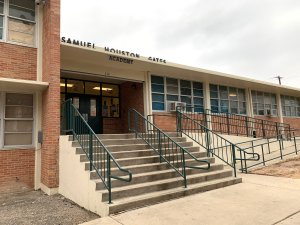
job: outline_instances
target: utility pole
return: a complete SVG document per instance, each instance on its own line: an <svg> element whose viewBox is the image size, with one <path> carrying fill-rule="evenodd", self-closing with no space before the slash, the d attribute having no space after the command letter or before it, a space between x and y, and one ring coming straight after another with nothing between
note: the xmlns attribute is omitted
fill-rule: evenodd
<svg viewBox="0 0 300 225"><path fill-rule="evenodd" d="M273 78L277 78L279 82L279 85L281 85L281 79L284 78L280 76L277 76Z"/></svg>

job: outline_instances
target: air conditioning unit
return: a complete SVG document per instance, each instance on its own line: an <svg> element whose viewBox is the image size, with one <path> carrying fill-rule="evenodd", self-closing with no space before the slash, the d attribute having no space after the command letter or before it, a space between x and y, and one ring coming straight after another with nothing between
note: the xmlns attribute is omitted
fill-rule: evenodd
<svg viewBox="0 0 300 225"><path fill-rule="evenodd" d="M271 110L270 109L266 109L265 115L270 116L271 116Z"/></svg>
<svg viewBox="0 0 300 225"><path fill-rule="evenodd" d="M172 101L168 101L167 104L167 108L169 112L173 112L177 110L178 107L180 107L180 109L184 111L186 108L186 103L184 102Z"/></svg>

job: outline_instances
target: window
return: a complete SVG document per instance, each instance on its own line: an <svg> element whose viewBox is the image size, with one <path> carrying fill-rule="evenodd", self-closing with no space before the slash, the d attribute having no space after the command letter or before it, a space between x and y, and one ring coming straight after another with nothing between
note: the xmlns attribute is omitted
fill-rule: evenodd
<svg viewBox="0 0 300 225"><path fill-rule="evenodd" d="M187 106L187 110L192 111L192 108L196 112L204 112L203 88L203 84L199 82L195 82L186 80L182 80L154 75L152 75L151 78L152 100L152 110L166 111L166 101L174 101L185 102Z"/></svg>
<svg viewBox="0 0 300 225"><path fill-rule="evenodd" d="M2 125L1 134L3 131L3 143L1 147L14 146L32 146L33 144L33 94L5 93L5 102L4 111L0 119L0 124L2 121Z"/></svg>
<svg viewBox="0 0 300 225"><path fill-rule="evenodd" d="M152 109L155 110L165 110L165 96L164 83L164 79L163 77L155 76L151 76L151 80L152 98Z"/></svg>
<svg viewBox="0 0 300 225"><path fill-rule="evenodd" d="M0 0L0 39L5 40L12 42L33 46L35 42L35 0L8 0L6 1Z"/></svg>
<svg viewBox="0 0 300 225"><path fill-rule="evenodd" d="M0 0L0 40L4 39L3 38L3 34L4 20L4 2Z"/></svg>
<svg viewBox="0 0 300 225"><path fill-rule="evenodd" d="M256 91L251 91L252 99L253 111L254 115L272 115L276 116L277 114L277 109L276 96L275 94L262 92Z"/></svg>
<svg viewBox="0 0 300 225"><path fill-rule="evenodd" d="M118 85L108 84L104 84L103 82L102 87L102 116L105 117L120 117L120 113L119 108L120 104L119 95L119 87Z"/></svg>
<svg viewBox="0 0 300 225"><path fill-rule="evenodd" d="M109 117L120 118L120 86L115 84L110 84L98 82L71 79L61 78L60 83L61 100L65 100L65 97L70 98L71 95L73 100L73 104L78 110L80 107L81 98L85 95L91 96L92 95L96 97L90 100L90 111L94 116L96 112L94 106L96 107L97 103L96 104L97 95L100 102L102 102L101 109L102 113L102 117Z"/></svg>
<svg viewBox="0 0 300 225"><path fill-rule="evenodd" d="M239 89L234 87L230 87L219 85L210 84L210 94L211 108L212 112L219 113L225 113L242 114L246 114L246 103L245 90L243 89Z"/></svg>
<svg viewBox="0 0 300 225"><path fill-rule="evenodd" d="M283 96L283 95L281 96L282 110L283 116L292 117L300 117L300 99L299 97L287 96Z"/></svg>

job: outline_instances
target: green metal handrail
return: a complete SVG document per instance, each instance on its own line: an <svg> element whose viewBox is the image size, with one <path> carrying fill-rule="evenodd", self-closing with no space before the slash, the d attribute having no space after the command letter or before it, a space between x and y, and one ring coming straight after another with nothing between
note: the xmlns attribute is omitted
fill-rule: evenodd
<svg viewBox="0 0 300 225"><path fill-rule="evenodd" d="M229 113L213 112L209 109L205 109L198 107L192 107L188 106L185 111L186 115L192 116L193 119L199 122L205 126L207 126L207 124L211 124L211 130L212 130L218 133L232 135L230 134L250 137L252 136L257 137L261 137L265 138L280 135L284 135L287 139L291 139L292 134L293 130L290 125L290 124L271 121L244 115Z"/></svg>
<svg viewBox="0 0 300 225"><path fill-rule="evenodd" d="M176 171L184 180L184 186L187 187L187 181L186 168L199 169L208 170L210 167L210 162L206 160L199 160L186 149L174 140L167 134L157 127L141 114L133 108L128 111L128 122L129 132L135 132L136 138L140 138L146 143L159 155L161 164L164 161ZM194 162L188 166L186 156L189 156ZM197 166L193 163L197 163L206 164L205 168Z"/></svg>
<svg viewBox="0 0 300 225"><path fill-rule="evenodd" d="M129 170L122 168L116 160L111 153L104 145L77 109L72 103L71 98L63 103L62 110L62 131L67 133L71 133L85 153L89 161L89 167L90 171L94 170L98 176L102 181L105 187L109 193L109 203L112 203L112 187L111 178L126 182L130 182L132 179L132 174ZM112 163L122 172L128 175L128 178L119 177L112 174Z"/></svg>
<svg viewBox="0 0 300 225"><path fill-rule="evenodd" d="M260 154L248 152L216 133L200 123L196 120L192 118L192 114L186 115L181 107L177 107L176 113L177 121L177 132L178 132L187 136L205 149L207 150L208 157L211 154L217 157L222 161L234 169L234 176L236 176L236 162L239 161L241 162L241 170L247 172L247 165L247 161L258 161L260 158ZM237 150L239 153L239 158L235 155Z"/></svg>

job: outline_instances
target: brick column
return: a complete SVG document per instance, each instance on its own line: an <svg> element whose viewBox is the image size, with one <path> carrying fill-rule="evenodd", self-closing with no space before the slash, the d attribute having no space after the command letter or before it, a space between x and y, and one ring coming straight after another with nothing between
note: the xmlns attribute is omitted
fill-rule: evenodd
<svg viewBox="0 0 300 225"><path fill-rule="evenodd" d="M44 13L43 20L43 35L42 40L43 52L43 76L42 80L49 83L49 87L43 94L42 111L43 109L42 121L43 139L41 155L41 174L42 190L44 188L47 193L51 193L49 189L58 187L58 159L59 143L58 141L60 133L60 59L60 0L47 0L43 12Z"/></svg>

